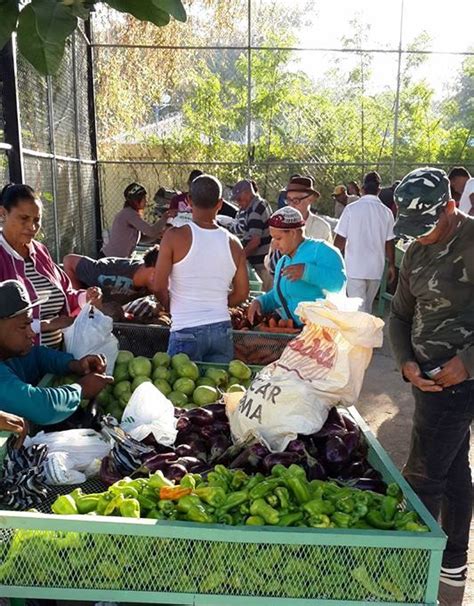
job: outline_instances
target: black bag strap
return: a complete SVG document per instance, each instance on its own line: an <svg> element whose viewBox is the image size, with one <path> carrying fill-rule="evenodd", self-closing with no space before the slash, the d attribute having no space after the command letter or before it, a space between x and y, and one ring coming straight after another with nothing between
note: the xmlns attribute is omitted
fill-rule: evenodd
<svg viewBox="0 0 474 606"><path fill-rule="evenodd" d="M275 287L276 289L284 310L288 318L294 320L293 314L290 311L286 300L282 292L280 283L282 275L281 270L284 268L286 260L282 264L281 268L276 280Z"/></svg>

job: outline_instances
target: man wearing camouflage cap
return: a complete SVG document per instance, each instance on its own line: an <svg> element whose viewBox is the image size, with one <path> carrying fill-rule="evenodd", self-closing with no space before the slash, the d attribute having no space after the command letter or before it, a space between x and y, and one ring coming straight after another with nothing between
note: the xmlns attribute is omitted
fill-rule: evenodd
<svg viewBox="0 0 474 606"><path fill-rule="evenodd" d="M444 591L463 587L466 579L469 530L472 512L472 491L469 458L470 425L474 417L474 219L459 211L451 198L448 178L443 170L432 168L422 168L408 173L394 192L399 214L394 233L406 240L412 240L405 254L400 273L398 287L392 303L390 323L390 337L394 353L405 380L412 383L415 400L415 409L410 450L404 474L407 479L435 518L439 517L449 540L443 557L440 588Z"/></svg>

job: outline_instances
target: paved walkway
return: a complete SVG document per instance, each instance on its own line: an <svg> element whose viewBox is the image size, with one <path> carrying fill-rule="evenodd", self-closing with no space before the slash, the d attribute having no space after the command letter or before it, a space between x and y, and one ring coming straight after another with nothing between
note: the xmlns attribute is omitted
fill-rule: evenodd
<svg viewBox="0 0 474 606"><path fill-rule="evenodd" d="M386 450L400 469L403 465L408 451L414 405L409 385L402 380L393 360L386 339L383 348L375 351L370 367L367 371L362 392L357 407L359 411ZM469 580L462 603L458 598L445 603L446 606L474 606L474 523L471 529L471 545L469 561L471 571ZM474 449L471 449L471 461L474 462Z"/></svg>

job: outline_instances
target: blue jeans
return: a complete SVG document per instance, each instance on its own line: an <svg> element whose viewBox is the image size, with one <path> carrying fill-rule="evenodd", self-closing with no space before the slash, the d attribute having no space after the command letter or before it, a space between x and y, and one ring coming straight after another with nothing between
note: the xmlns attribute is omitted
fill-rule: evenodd
<svg viewBox="0 0 474 606"><path fill-rule="evenodd" d="M227 321L188 328L171 332L168 347L168 354L172 356L178 353L186 353L193 361L220 363L228 363L234 358L234 351L231 321Z"/></svg>

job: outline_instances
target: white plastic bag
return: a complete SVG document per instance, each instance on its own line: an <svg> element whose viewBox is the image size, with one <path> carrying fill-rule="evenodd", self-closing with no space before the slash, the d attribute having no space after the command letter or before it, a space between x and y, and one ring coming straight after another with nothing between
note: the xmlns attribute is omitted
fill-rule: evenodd
<svg viewBox="0 0 474 606"><path fill-rule="evenodd" d="M319 431L327 417L329 408L336 404L351 405L357 400L361 389L365 371L371 359L373 347L381 347L383 338L383 321L363 312L353 311L353 302L344 298L337 307L336 302L326 301L301 303L296 311L306 324L302 333L288 344L279 360L263 369L256 377L245 395L233 411L229 410L231 431L235 440L240 441L251 435L263 440L271 451L282 451L297 434L310 434Z"/></svg>
<svg viewBox="0 0 474 606"><path fill-rule="evenodd" d="M174 405L150 382L144 382L135 389L123 413L121 424L122 429L138 441L142 440L151 433L159 444L170 446L175 442L177 431L176 427L177 421L174 415Z"/></svg>
<svg viewBox="0 0 474 606"><path fill-rule="evenodd" d="M25 446L30 446L34 444L45 444L48 448L48 454L57 453L68 453L68 459L69 467L85 473L94 461L103 459L111 450L111 445L102 438L101 434L91 429L72 429L70 430L46 433L43 431L37 433L33 438L27 437L25 441Z"/></svg>
<svg viewBox="0 0 474 606"><path fill-rule="evenodd" d="M117 339L112 333L113 325L113 321L111 317L105 315L99 310L87 303L77 317L72 325L63 331L66 351L74 355L76 359L92 354L104 354L107 360L107 373L112 375L119 348Z"/></svg>

